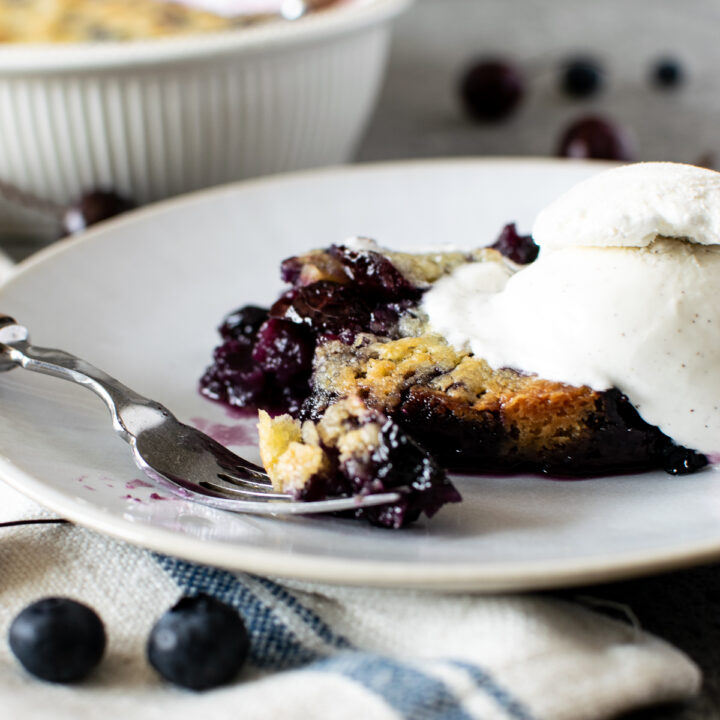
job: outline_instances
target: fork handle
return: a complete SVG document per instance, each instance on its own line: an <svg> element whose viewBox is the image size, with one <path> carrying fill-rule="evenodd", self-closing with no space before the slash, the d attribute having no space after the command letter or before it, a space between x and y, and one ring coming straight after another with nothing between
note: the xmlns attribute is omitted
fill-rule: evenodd
<svg viewBox="0 0 720 720"><path fill-rule="evenodd" d="M162 422L172 415L165 407L135 392L110 375L77 356L61 350L33 346L29 344L29 334L26 328L18 324L9 316L0 314L0 370L8 370L18 366L28 370L64 379L81 385L91 390L101 398L110 410L114 429L124 439L129 442L140 432Z"/></svg>

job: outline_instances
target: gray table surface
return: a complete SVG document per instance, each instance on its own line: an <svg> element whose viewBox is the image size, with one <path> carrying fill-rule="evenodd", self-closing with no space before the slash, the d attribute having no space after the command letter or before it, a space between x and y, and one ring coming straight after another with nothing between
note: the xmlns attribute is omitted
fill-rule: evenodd
<svg viewBox="0 0 720 720"><path fill-rule="evenodd" d="M720 155L720 46L715 37L720 23L720 4L710 0L594 0L419 0L397 23L387 76L376 112L356 156L359 161L458 156L554 155L561 130L572 120L583 115L602 114L629 127L635 136L638 159L696 162ZM709 566L619 583L568 590L564 595L603 598L629 606L643 627L684 650L704 670L703 694L690 703L633 713L633 720L652 718L663 720L708 720L720 717L720 567ZM528 92L518 112L505 123L487 126L467 121L457 99L457 82L463 68L476 56L499 53L518 62L528 78ZM607 69L605 90L597 98L581 101L564 98L557 88L557 69L564 58L579 52L593 54ZM688 83L677 92L660 92L648 82L648 69L658 56L669 53L681 58L688 72ZM6 237L3 248L17 260L39 248L26 237L16 243Z"/></svg>
<svg viewBox="0 0 720 720"><path fill-rule="evenodd" d="M720 3L697 0L670 2L663 0L602 0L421 0L397 22L388 73L378 108L358 155L360 161L452 156L554 155L562 129L578 117L598 113L626 126L634 135L638 159L694 162L720 159L720 45L715 38L720 19ZM720 567L710 566L619 583L570 590L566 594L608 599L629 606L645 628L684 650L704 671L702 695L690 703L633 713L632 719L693 720L720 718ZM527 96L515 115L498 125L478 125L467 120L458 101L457 84L462 71L473 58L489 54L503 55L518 63L528 78ZM558 69L564 59L579 52L597 57L606 69L605 90L594 99L578 101L564 97L557 87ZM649 69L658 57L668 54L681 58L689 81L676 92L659 92L648 80Z"/></svg>

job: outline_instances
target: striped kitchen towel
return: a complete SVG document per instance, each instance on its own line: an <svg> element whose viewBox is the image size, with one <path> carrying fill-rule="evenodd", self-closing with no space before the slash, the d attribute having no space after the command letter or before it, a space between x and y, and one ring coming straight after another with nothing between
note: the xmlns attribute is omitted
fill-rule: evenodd
<svg viewBox="0 0 720 720"><path fill-rule="evenodd" d="M0 528L0 717L10 720L108 720L121 717L136 720L462 720L601 719L651 703L686 698L699 690L699 669L678 650L632 626L575 604L544 596L500 596L444 595L311 585L276 580L201 566L127 545L79 527L66 524ZM145 641L156 618L182 595L206 592L238 608L249 628L252 644L249 662L234 683L217 689L197 693L168 685L149 667L145 655ZM28 603L47 595L71 596L95 608L105 623L108 637L107 653L96 671L82 683L67 686L44 683L28 675L14 659L5 640L10 620ZM0 521L47 515L42 509L0 483Z"/></svg>

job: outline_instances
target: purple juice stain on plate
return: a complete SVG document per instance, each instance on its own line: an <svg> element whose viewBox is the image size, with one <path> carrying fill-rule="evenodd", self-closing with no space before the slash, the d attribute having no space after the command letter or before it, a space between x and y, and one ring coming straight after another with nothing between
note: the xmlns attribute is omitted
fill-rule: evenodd
<svg viewBox="0 0 720 720"><path fill-rule="evenodd" d="M224 411L228 417L236 420L257 421L257 410L253 407L244 407L224 406Z"/></svg>
<svg viewBox="0 0 720 720"><path fill-rule="evenodd" d="M141 479L134 479L125 483L126 489L135 489L143 487L150 488L155 487L150 483Z"/></svg>
<svg viewBox="0 0 720 720"><path fill-rule="evenodd" d="M230 425L212 422L204 418L194 417L190 421L196 428L224 446L239 445L244 446L257 444L257 433L254 425L249 427L247 423Z"/></svg>
<svg viewBox="0 0 720 720"><path fill-rule="evenodd" d="M150 500L167 500L168 498L157 493L154 492L149 495Z"/></svg>

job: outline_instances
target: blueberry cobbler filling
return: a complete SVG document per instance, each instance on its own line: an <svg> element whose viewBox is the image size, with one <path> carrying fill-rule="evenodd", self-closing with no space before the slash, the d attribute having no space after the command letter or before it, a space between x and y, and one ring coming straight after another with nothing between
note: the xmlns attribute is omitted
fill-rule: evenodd
<svg viewBox="0 0 720 720"><path fill-rule="evenodd" d="M465 262L511 262L522 265L535 261L538 250L531 237L519 235L514 225L507 225L493 245L470 252L448 251L409 254L384 250L368 241L335 246L286 259L281 266L282 279L291 285L269 309L246 306L227 315L220 328L222 340L200 384L203 395L233 407L262 409L259 426L262 460L275 486L301 499L312 500L341 495L402 489L402 499L394 505L357 510L354 514L378 525L396 528L412 522L423 513L431 517L442 505L462 499L447 477L447 471L506 472L528 471L569 478L663 469L672 474L691 473L708 463L704 455L677 445L657 428L645 422L620 390L601 391L550 381L510 368L492 369L483 359L454 347L429 329L419 303L426 289Z"/></svg>

